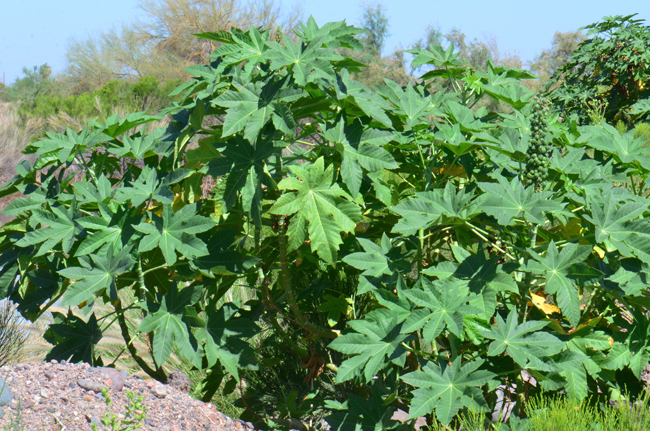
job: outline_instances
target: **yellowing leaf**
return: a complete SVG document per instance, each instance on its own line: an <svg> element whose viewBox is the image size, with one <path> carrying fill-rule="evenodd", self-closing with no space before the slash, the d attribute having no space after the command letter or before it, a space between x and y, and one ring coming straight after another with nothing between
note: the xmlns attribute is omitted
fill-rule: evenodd
<svg viewBox="0 0 650 431"><path fill-rule="evenodd" d="M544 293L538 294L533 293L529 291L532 300L535 306L540 309L546 314L549 315L555 313L560 313L560 309L557 306L546 303L546 296ZM532 306L533 304L528 303Z"/></svg>
<svg viewBox="0 0 650 431"><path fill-rule="evenodd" d="M466 172L464 167L455 165L450 167L448 163L440 167L434 167L432 172L436 175L445 174L449 176L454 177L461 176L465 178L467 177Z"/></svg>
<svg viewBox="0 0 650 431"><path fill-rule="evenodd" d="M576 218L572 218L565 226L559 219L559 224L550 230L552 232L556 232L561 234L566 240L582 235L585 231L584 227L579 224L580 219Z"/></svg>
<svg viewBox="0 0 650 431"><path fill-rule="evenodd" d="M601 247L595 246L594 245L593 249L598 255L601 259L604 259L605 255L605 251L600 248Z"/></svg>

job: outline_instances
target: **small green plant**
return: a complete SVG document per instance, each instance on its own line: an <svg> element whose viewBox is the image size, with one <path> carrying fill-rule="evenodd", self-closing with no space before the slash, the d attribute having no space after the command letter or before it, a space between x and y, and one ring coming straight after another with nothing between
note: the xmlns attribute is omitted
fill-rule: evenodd
<svg viewBox="0 0 650 431"><path fill-rule="evenodd" d="M139 396L136 398L133 392L127 390L126 396L129 400L126 405L127 410L124 419L118 419L117 415L112 412L112 401L108 394L108 389L102 388L102 395L110 411L104 414L101 421L106 430L119 431L129 431L141 428L142 424L146 417L146 408L142 403L144 396ZM91 426L94 431L99 430L95 422Z"/></svg>
<svg viewBox="0 0 650 431"><path fill-rule="evenodd" d="M22 413L23 411L22 403L20 399L18 400L15 412L11 416L8 423L3 426L3 431L25 431L25 424L23 421ZM2 418L4 414L4 410L0 410L0 418Z"/></svg>

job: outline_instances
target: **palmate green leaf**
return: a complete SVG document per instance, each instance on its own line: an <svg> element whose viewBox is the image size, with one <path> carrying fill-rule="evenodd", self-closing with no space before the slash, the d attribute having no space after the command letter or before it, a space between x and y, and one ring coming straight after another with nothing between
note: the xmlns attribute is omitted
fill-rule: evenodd
<svg viewBox="0 0 650 431"><path fill-rule="evenodd" d="M141 221L142 216L138 216L134 217L132 211L126 210L120 207L115 213L108 205L100 204L100 216L90 216L84 217L78 220L79 225L85 227L90 233L90 229L96 231L90 234L80 244L75 253L75 257L90 254L105 244L109 244L117 249L125 248L131 240L135 232L132 225L137 224Z"/></svg>
<svg viewBox="0 0 650 431"><path fill-rule="evenodd" d="M327 128L323 134L324 138L336 145L337 150L342 153L341 175L352 196L356 196L360 189L362 178L362 167L367 171L372 173L384 169L395 169L399 166L390 153L380 146L390 141L393 137L393 133L376 129L370 129L362 130L362 126L359 121L347 126L344 120L340 120L334 125Z"/></svg>
<svg viewBox="0 0 650 431"><path fill-rule="evenodd" d="M142 159L154 155L164 155L170 145L169 142L165 142L166 134L165 129L160 128L144 136L125 136L120 146L113 141L111 143L108 152L119 157L125 157L137 159Z"/></svg>
<svg viewBox="0 0 650 431"><path fill-rule="evenodd" d="M117 300L117 290L115 282L116 276L123 274L132 270L135 261L131 255L129 247L122 249L117 253L112 246L106 245L91 257L92 264L92 268L78 267L69 267L57 272L70 280L76 280L66 291L61 301L61 306L75 306L87 302L93 302L96 295L107 288L109 296L112 300Z"/></svg>
<svg viewBox="0 0 650 431"><path fill-rule="evenodd" d="M76 208L76 200L72 204L69 208L62 207L50 207L50 211L33 209L31 218L34 224L39 223L48 227L46 227L27 232L24 237L15 243L19 247L35 246L41 244L35 256L41 256L51 251L54 247L60 243L64 252L68 253L73 246L76 235L81 233L82 228L75 220L80 217L80 213Z"/></svg>
<svg viewBox="0 0 650 431"><path fill-rule="evenodd" d="M325 404L327 408L331 413L325 418L333 431L379 431L397 429L401 424L392 418L394 408L385 405L384 401L380 392L373 387L371 399L366 399L354 394L350 394L347 400L342 403L331 400L326 400Z"/></svg>
<svg viewBox="0 0 650 431"><path fill-rule="evenodd" d="M425 341L430 343L446 328L459 338L463 330L463 314L477 314L481 311L467 304L471 299L467 282L460 280L446 280L432 282L423 277L419 280L421 288L417 287L400 292L415 305L425 308L416 309L409 318L407 318L402 327L402 333L411 333L422 329L422 335Z"/></svg>
<svg viewBox="0 0 650 431"><path fill-rule="evenodd" d="M210 57L213 61L221 57L224 65L240 64L245 61L249 62L248 67L255 67L264 53L268 49L266 43L269 37L269 32L267 31L260 33L258 29L252 26L248 32L243 32L237 29L233 29L231 33L223 34L219 32L213 33L203 33L196 35L202 39L210 39L222 42L222 45L215 49L212 53ZM223 37L227 35L227 40Z"/></svg>
<svg viewBox="0 0 650 431"><path fill-rule="evenodd" d="M563 211L563 205L553 200L551 192L536 192L533 186L525 187L517 177L510 182L505 177L499 176L496 183L478 182L479 187L486 193L487 197L479 207L484 212L495 217L500 225L513 225L515 217L525 217L528 221L543 225L545 222L544 213L557 213Z"/></svg>
<svg viewBox="0 0 650 431"><path fill-rule="evenodd" d="M503 265L499 265L499 258L495 257L488 260L480 248L478 254L470 254L465 257L454 267L447 265L450 272L453 268L453 277L460 279L467 280L470 290L475 293L482 293L487 289L492 288L494 291L504 293L508 291L515 292L519 292L518 287L513 275L504 272ZM442 278L444 268L431 270L432 275L436 275Z"/></svg>
<svg viewBox="0 0 650 431"><path fill-rule="evenodd" d="M418 192L415 197L395 206L391 209L402 217L394 227L392 231L406 235L414 235L422 228L427 228L434 223L440 223L443 217L445 223L452 224L470 219L480 212L482 197L475 201L475 194L464 189L459 190L449 181L444 189L438 189L428 192Z"/></svg>
<svg viewBox="0 0 650 431"><path fill-rule="evenodd" d="M285 87L286 79L274 81L272 77L270 81L251 83L242 85L233 80L234 89L226 91L212 101L213 105L229 108L224 120L222 136L226 137L244 130L244 136L251 142L255 142L259 132L272 117L274 123L279 129L291 134L295 124L292 114L282 103L298 99L304 94L304 90L294 87Z"/></svg>
<svg viewBox="0 0 650 431"><path fill-rule="evenodd" d="M336 22L330 22L325 24L320 28L314 19L311 15L305 23L299 23L300 28L294 32L306 41L310 41L318 38L325 37L323 45L331 48L346 47L352 49L359 50L363 49L363 45L354 36L363 33L363 29L352 26L346 24L345 20Z"/></svg>
<svg viewBox="0 0 650 431"><path fill-rule="evenodd" d="M255 353L249 343L243 340L254 336L260 329L251 321L242 317L236 317L239 310L233 303L227 303L218 308L215 303L209 303L208 308L206 326L197 331L196 336L197 340L205 343L205 351L208 361L208 366L213 367L218 360L227 371L239 381L239 369L256 369Z"/></svg>
<svg viewBox="0 0 650 431"><path fill-rule="evenodd" d="M333 327L337 324L342 316L347 316L352 307L352 299L344 295L340 295L336 297L326 294L324 298L325 302L319 306L317 311L327 313L327 318L329 326Z"/></svg>
<svg viewBox="0 0 650 431"><path fill-rule="evenodd" d="M384 232L382 239L382 245L380 246L369 240L364 238L357 238L357 239L366 252L357 252L346 255L341 259L346 263L358 269L364 270L362 275L373 277L379 277L383 275L391 275L392 273L387 255L391 247L390 240Z"/></svg>
<svg viewBox="0 0 650 431"><path fill-rule="evenodd" d="M601 367L606 369L613 370L618 370L622 369L629 364L632 358L632 354L629 349L625 344L619 342L615 342L609 352L605 360L601 365Z"/></svg>
<svg viewBox="0 0 650 431"><path fill-rule="evenodd" d="M101 339L103 335L94 312L89 315L87 322L78 317L73 314L70 308L66 317L60 313L53 313L55 323L50 325L44 337L51 342L56 340L54 347L49 351L46 357L48 361L54 359L75 362L84 362L92 364L95 362L94 349L97 344Z"/></svg>
<svg viewBox="0 0 650 431"><path fill-rule="evenodd" d="M266 166L266 162L271 156L280 154L280 148L274 147L272 139L259 139L254 146L239 135L227 141L220 157L213 160L208 164L208 174L216 177L228 174L224 191L222 197L226 204L227 210L230 210L237 201L240 191L245 203L244 210L248 212L256 222L260 222L260 212L262 189L262 184L271 184L272 180L269 176Z"/></svg>
<svg viewBox="0 0 650 431"><path fill-rule="evenodd" d="M393 106L392 112L405 118L406 125L412 128L419 124L426 123L425 117L438 113L434 109L432 101L429 96L424 96L417 92L410 83L405 90L392 80L384 78L385 86L375 86L376 91L387 99Z"/></svg>
<svg viewBox="0 0 650 431"><path fill-rule="evenodd" d="M557 302L564 315L574 327L578 326L580 320L579 295L574 283L570 278L578 272L578 276L583 273L582 266L587 257L592 253L592 247L579 245L574 243L568 244L560 252L552 239L548 246L546 256L542 258L531 250L533 260L528 261L527 268L534 273L546 276L544 291L549 294L555 294Z"/></svg>
<svg viewBox="0 0 650 431"><path fill-rule="evenodd" d="M550 322L546 321L529 321L519 325L517 321L517 312L513 307L505 323L500 314L496 314L497 326L488 331L480 332L484 337L495 341L489 343L488 356L497 356L507 352L512 359L523 368L535 368L536 364L531 366L531 361L535 363L540 362L543 358L557 354L564 348L565 343L549 333L540 331Z"/></svg>
<svg viewBox="0 0 650 431"><path fill-rule="evenodd" d="M385 99L362 83L354 80L350 76L348 70L342 69L337 77L337 81L336 90L338 99L348 101L363 111L366 115L379 122L385 126L391 128L393 127L392 123L386 112L391 110L391 106Z"/></svg>
<svg viewBox="0 0 650 431"><path fill-rule="evenodd" d="M162 117L153 115L149 115L145 112L138 112L136 113L130 113L121 118L116 114L108 117L104 123L100 123L90 120L90 124L92 125L105 135L115 138L132 129L150 122L161 120Z"/></svg>
<svg viewBox="0 0 650 431"><path fill-rule="evenodd" d="M462 407L484 408L488 405L479 393L470 389L480 387L491 381L495 374L486 370L479 370L485 360L478 359L461 366L461 356L454 360L452 364L442 369L436 364L430 361L425 364L422 371L416 371L400 376L403 381L416 387L409 411L409 419L427 415L435 410L436 416L441 423L448 425Z"/></svg>
<svg viewBox="0 0 650 431"><path fill-rule="evenodd" d="M371 312L362 320L356 320L348 322L349 326L355 331L341 336L330 343L329 348L350 355L356 355L344 361L339 368L336 379L337 384L360 376L366 382L370 382L377 373L391 362L403 367L406 357L406 351L401 343L411 340L411 335L400 334L401 325L397 324L396 318L391 321L387 320L383 314Z"/></svg>
<svg viewBox="0 0 650 431"><path fill-rule="evenodd" d="M604 122L597 126L586 126L580 127L580 137L577 142L598 150L604 151L608 154L613 154L615 158L621 163L625 164L638 162L646 169L650 169L650 151L645 140L641 137L635 138L632 133L626 133L621 135L616 128Z"/></svg>
<svg viewBox="0 0 650 431"><path fill-rule="evenodd" d="M55 159L62 163L72 160L76 154L94 146L99 143L109 139L99 131L93 131L85 129L78 133L75 132L71 129L67 129L65 134L49 132L46 133L47 139L35 142L32 146L37 149L36 153L44 160L35 162L34 169L41 169L48 164L52 163Z"/></svg>
<svg viewBox="0 0 650 431"><path fill-rule="evenodd" d="M452 43L446 50L441 46L431 45L425 49L415 49L405 51L415 55L410 66L415 67L419 67L425 64L429 64L435 66L442 71L446 71L447 69L462 66L466 67L464 62L458 59L462 53L458 52L454 53L455 47Z"/></svg>
<svg viewBox="0 0 650 431"><path fill-rule="evenodd" d="M332 165L324 168L324 160L321 156L313 165L304 164L299 166L290 166L290 171L296 177L288 177L282 180L278 185L281 190L296 190L285 194L269 209L271 214L294 215L305 224L311 241L312 251L317 252L320 257L329 264L334 264L339 246L342 242L341 232L353 233L356 223L362 221L359 207L353 202L351 197L335 183L335 173ZM289 240L296 236L304 237L304 232L289 229Z"/></svg>
<svg viewBox="0 0 650 431"><path fill-rule="evenodd" d="M133 206L139 206L148 200L152 199L160 203L172 204L174 197L172 191L164 184L165 182L158 179L157 172L148 166L145 166L138 177L135 181L126 181L123 186L118 189L115 196L116 202L123 203L129 200Z"/></svg>
<svg viewBox="0 0 650 431"><path fill-rule="evenodd" d="M601 196L594 196L590 203L591 215L585 213L584 218L595 225L596 240L601 243L607 240L616 247L621 254L628 257L634 255L650 263L650 228L646 219L635 220L646 212L648 208L648 201L639 202L633 201L628 201L619 206L620 197L616 194L611 192L606 192Z"/></svg>
<svg viewBox="0 0 650 431"><path fill-rule="evenodd" d="M209 233L198 235L205 242L208 250L208 254L190 261L190 266L197 269L205 276L213 278L216 275L229 275L242 274L253 267L259 260L258 258L246 255L229 248L236 243L237 232L233 229L221 230L215 236Z"/></svg>
<svg viewBox="0 0 650 431"><path fill-rule="evenodd" d="M301 39L295 40L288 38L283 39L283 45L276 42L266 42L271 49L265 53L263 58L271 61L271 68L274 70L279 70L285 67L289 68L291 74L297 84L304 86L309 82L314 82L321 79L332 79L336 77L331 62L343 60L343 57L338 54L334 49L325 47L324 44L331 38L326 35L316 37L307 43Z"/></svg>
<svg viewBox="0 0 650 431"><path fill-rule="evenodd" d="M180 353L192 363L196 365L198 358L196 341L188 329L187 325L183 320L186 308L197 302L200 297L200 291L192 286L186 287L179 291L176 283L171 283L168 288L167 294L158 298L158 301L148 304L149 313L143 320L138 328L138 332L154 333L153 352L153 358L158 366L162 366L171 354L174 343L178 348Z"/></svg>
<svg viewBox="0 0 650 431"><path fill-rule="evenodd" d="M197 204L186 205L174 214L171 204L163 204L163 218L153 215L152 223L143 222L133 227L145 235L140 242L138 250L142 252L151 250L157 247L161 249L167 264L171 266L177 261L176 250L187 259L208 255L208 251L204 242L194 235L206 231L215 226L213 221L205 217L197 215Z"/></svg>

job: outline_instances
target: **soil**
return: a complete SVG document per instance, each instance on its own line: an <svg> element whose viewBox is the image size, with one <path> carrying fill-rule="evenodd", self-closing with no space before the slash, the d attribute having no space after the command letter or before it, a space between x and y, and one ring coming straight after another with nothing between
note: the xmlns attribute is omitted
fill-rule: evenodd
<svg viewBox="0 0 650 431"><path fill-rule="evenodd" d="M7 406L0 408L0 429L21 430L44 430L51 431L91 430L93 422L100 431L106 429L101 422L105 414L112 412L121 419L125 416L128 402L127 391L143 398L142 403L146 417L142 422L142 430L185 431L195 430L244 431L255 429L252 424L230 418L217 411L214 405L194 399L182 390L184 385L164 385L154 380L144 380L138 376L132 376L124 372L120 373L113 369L95 368L86 363L78 364L52 361L48 362L5 366L0 368L0 376L7 384L13 395L13 401ZM110 410L101 393L101 387L106 387L112 403Z"/></svg>

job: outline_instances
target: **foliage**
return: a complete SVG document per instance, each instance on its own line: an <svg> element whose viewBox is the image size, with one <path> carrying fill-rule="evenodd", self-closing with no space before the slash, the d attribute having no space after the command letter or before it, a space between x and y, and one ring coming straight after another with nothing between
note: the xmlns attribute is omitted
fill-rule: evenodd
<svg viewBox="0 0 650 431"><path fill-rule="evenodd" d="M10 301L5 300L0 303L0 367L9 364L16 359L20 357L22 348L24 347L27 337L27 332L20 326L20 322L14 306Z"/></svg>
<svg viewBox="0 0 650 431"><path fill-rule="evenodd" d="M123 80L116 80L110 81L98 89L77 95L66 96L62 94L40 95L33 98L29 103L23 102L20 106L20 115L25 118L49 118L63 113L82 122L87 120L110 116L119 109L124 112L143 111L149 110L154 113L167 106L176 99L168 96L182 81L178 79L162 83L154 76L145 76L131 83Z"/></svg>
<svg viewBox="0 0 650 431"><path fill-rule="evenodd" d="M35 319L56 302L71 307L52 327L53 357L101 359L92 347L109 319L118 319L128 352L146 373L165 382L164 364L174 349L206 377L200 388L206 400L221 388L230 391L269 368L303 370L304 383L273 406L242 399L245 419L287 425L321 413L334 430L410 429L412 420L423 415L429 423L458 424L461 412L494 410L498 387L515 388L520 412L527 397L542 390L581 399L639 391L639 377L650 356L647 283L650 261L650 202L647 197L650 154L643 141L606 124L591 127L549 117L547 138L554 151L543 188L520 182L531 137L533 93L520 83L535 77L521 69L498 67L489 60L485 71L464 63L452 46L412 50L414 67L431 66L418 83L402 86L387 79L373 91L349 75L363 66L336 50L362 48L355 37L362 31L338 21L319 28L312 17L290 38L252 29L201 33L198 37L221 44L211 55L211 64L186 68L194 77L175 90L183 99L160 113L173 116L169 126L147 134L136 129L159 118L142 112L93 122L81 132L51 133L25 151L40 156L33 165L22 163L14 179L0 189L0 197L19 191L27 197L14 200L4 212L17 218L0 229L0 287L26 318ZM228 292L244 284L255 294L246 302L229 300ZM472 108L487 99L509 105L510 113ZM137 328L129 327L124 313L135 308L145 316ZM408 412L411 424L401 424L391 418L398 407ZM428 84L442 77L450 83L442 92ZM141 336L149 340L149 351L132 342ZM101 312L93 304L104 304L111 312ZM83 331L84 337L65 336Z"/></svg>
<svg viewBox="0 0 650 431"><path fill-rule="evenodd" d="M390 34L388 31L389 26L388 19L381 5L378 4L374 5L366 5L363 12L362 26L366 31L360 38L365 50L374 55L380 55L384 46L385 40Z"/></svg>
<svg viewBox="0 0 650 431"><path fill-rule="evenodd" d="M603 21L583 27L591 37L581 43L565 65L555 71L549 82L550 85L563 81L558 89L550 94L553 103L559 107L567 117L575 114L577 118L584 119L588 108L593 108L595 104L606 103L605 120L612 125L618 120L623 120L629 127L633 123L630 108L638 102L650 97L650 77L648 73L650 61L650 28L642 24L644 20L634 19L634 15L606 17Z"/></svg>
<svg viewBox="0 0 650 431"><path fill-rule="evenodd" d="M103 415L101 422L106 430L115 431L130 431L141 428L142 424L146 417L146 408L142 403L144 396L135 396L133 392L127 390L126 395L128 400L126 406L126 411L124 415L124 419L119 419L112 411L112 401L106 388L102 388L102 395L109 411ZM92 422L91 426L94 431L98 430L98 425Z"/></svg>
<svg viewBox="0 0 650 431"><path fill-rule="evenodd" d="M39 67L34 66L32 70L25 67L23 70L24 77L16 79L11 85L0 87L0 100L8 102L14 102L19 101L29 103L33 101L35 97L51 94L54 89L55 85L52 75L52 70L49 65L44 64Z"/></svg>

